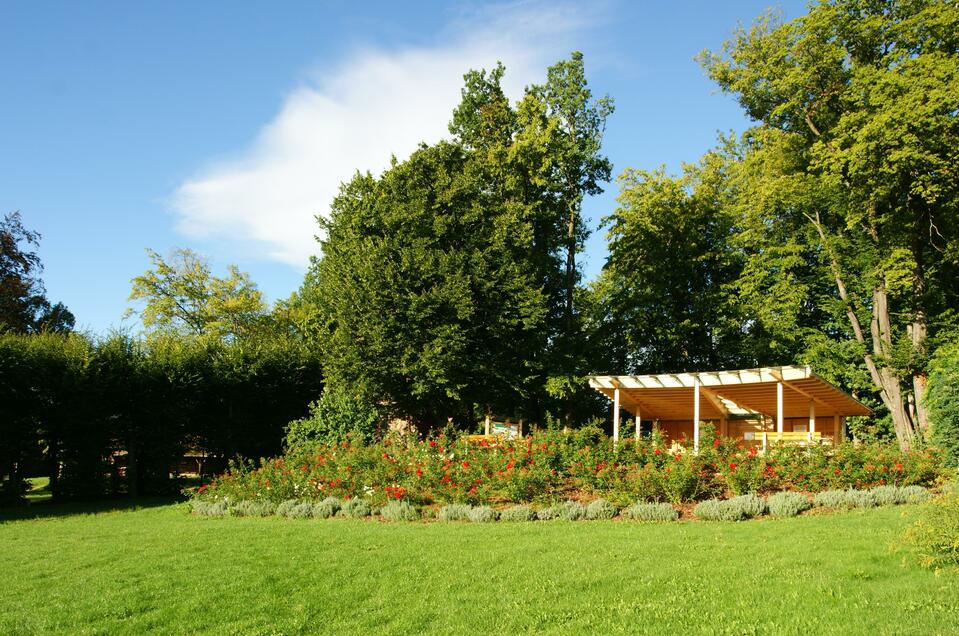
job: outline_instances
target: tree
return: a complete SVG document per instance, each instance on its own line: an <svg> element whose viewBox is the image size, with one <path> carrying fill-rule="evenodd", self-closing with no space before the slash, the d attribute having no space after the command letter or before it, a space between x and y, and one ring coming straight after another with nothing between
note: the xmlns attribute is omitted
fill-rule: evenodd
<svg viewBox="0 0 959 636"><path fill-rule="evenodd" d="M931 369L927 393L931 425L931 440L946 451L946 463L950 466L959 466L959 342L940 349L931 361Z"/></svg>
<svg viewBox="0 0 959 636"><path fill-rule="evenodd" d="M43 268L39 257L35 252L26 250L20 243L37 247L42 236L23 227L20 212L6 214L0 222L0 330L8 330L19 333L54 332L71 331L75 323L74 317L62 303L51 304L47 298L43 284L39 276Z"/></svg>
<svg viewBox="0 0 959 636"><path fill-rule="evenodd" d="M556 393L565 396L565 420L570 424L572 388L579 385L572 379L584 371L578 345L581 341L581 325L576 313L575 302L580 275L576 262L576 253L581 251L588 233L582 218L582 204L585 197L602 193L602 183L610 179L612 164L600 153L607 118L614 110L613 100L607 96L594 99L586 79L582 52L575 51L568 60L560 61L548 69L546 83L528 88L528 95L540 103L549 125L542 128L550 133L545 142L551 170L547 176L546 199L552 206L558 222L564 230L561 250L565 253L562 285L559 289L561 304L561 326L555 338L552 365L556 376L550 384Z"/></svg>
<svg viewBox="0 0 959 636"><path fill-rule="evenodd" d="M608 229L609 255L600 278L594 286L599 316L594 319L614 357L617 368L636 373L696 371L720 368L755 366L769 362L769 340L759 323L749 321L737 294L731 288L742 272L742 258L732 243L736 219L729 206L730 194L726 168L729 158L718 152L708 154L698 166L685 165L682 177L668 177L662 169L652 172L628 169L620 177L619 207L603 222Z"/></svg>
<svg viewBox="0 0 959 636"><path fill-rule="evenodd" d="M928 338L955 300L956 245L959 142L959 6L928 0L862 2L858 0L833 0L812 5L808 15L784 24L767 14L747 30L740 30L721 54L703 54L707 73L734 96L759 125L747 135L745 160L754 167L740 183L743 208L749 208L747 232L791 236L788 256L797 267L808 267L810 254L818 261L812 268L828 282L846 325L831 338L848 335L892 420L901 447L909 448L928 423L923 402ZM759 248L748 254L746 282L786 278L796 270Z"/></svg>
<svg viewBox="0 0 959 636"><path fill-rule="evenodd" d="M154 267L134 279L129 301L145 301L140 316L147 330L197 335L209 335L220 338L234 338L252 332L263 319L266 311L262 295L246 273L242 272L234 265L229 265L227 278L213 276L208 263L197 253L188 249L176 249L168 261L156 252L147 250Z"/></svg>

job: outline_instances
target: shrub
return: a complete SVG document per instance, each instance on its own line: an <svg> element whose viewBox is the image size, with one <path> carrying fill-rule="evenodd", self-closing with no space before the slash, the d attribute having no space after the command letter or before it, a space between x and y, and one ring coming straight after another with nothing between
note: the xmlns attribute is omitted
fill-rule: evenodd
<svg viewBox="0 0 959 636"><path fill-rule="evenodd" d="M637 521L653 522L656 521L676 521L679 517L679 513L672 505L665 503L656 503L638 502L623 511L624 517Z"/></svg>
<svg viewBox="0 0 959 636"><path fill-rule="evenodd" d="M931 441L945 450L945 461L947 466L955 467L959 465L959 342L951 345L940 348L930 363L930 373L927 388L926 396L929 413Z"/></svg>
<svg viewBox="0 0 959 636"><path fill-rule="evenodd" d="M813 506L806 496L800 493L792 492L778 492L767 499L767 506L770 514L775 517L794 517Z"/></svg>
<svg viewBox="0 0 959 636"><path fill-rule="evenodd" d="M439 509L438 518L443 521L461 521L468 520L472 507L467 504L448 504Z"/></svg>
<svg viewBox="0 0 959 636"><path fill-rule="evenodd" d="M813 501L814 506L819 507L839 509L845 509L851 507L849 504L849 499L845 490L828 490L815 494Z"/></svg>
<svg viewBox="0 0 959 636"><path fill-rule="evenodd" d="M525 522L537 520L537 515L532 509L527 506L514 506L500 512L500 519L504 521L519 522Z"/></svg>
<svg viewBox="0 0 959 636"><path fill-rule="evenodd" d="M597 499L587 506L585 515L587 519L592 520L611 519L617 515L618 511L614 505L605 499Z"/></svg>
<svg viewBox="0 0 959 636"><path fill-rule="evenodd" d="M559 505L556 518L569 521L576 521L584 518L586 514L586 508L580 503L573 501L568 501Z"/></svg>
<svg viewBox="0 0 959 636"><path fill-rule="evenodd" d="M276 505L269 501L252 501L246 500L238 502L231 507L231 511L234 515L244 517L266 517L275 513Z"/></svg>
<svg viewBox="0 0 959 636"><path fill-rule="evenodd" d="M495 510L487 506L478 506L472 508L468 513L470 521L474 523L484 523L496 521L498 516Z"/></svg>
<svg viewBox="0 0 959 636"><path fill-rule="evenodd" d="M713 499L698 504L694 509L694 513L697 517L708 520L738 521L758 516L764 513L766 509L766 502L756 495L744 495L726 500Z"/></svg>
<svg viewBox="0 0 959 636"><path fill-rule="evenodd" d="M933 496L931 492L920 486L912 485L899 488L901 493L902 493L903 503L913 504L918 503L923 503L931 499Z"/></svg>
<svg viewBox="0 0 959 636"><path fill-rule="evenodd" d="M536 519L545 521L557 519L559 516L559 510L558 506L551 506L540 509L536 513Z"/></svg>
<svg viewBox="0 0 959 636"><path fill-rule="evenodd" d="M320 400L310 403L310 416L289 423L287 427L286 444L288 448L318 443L335 443L345 441L349 436L361 443L368 443L373 440L376 434L379 416L374 407L347 389L334 386L326 386Z"/></svg>
<svg viewBox="0 0 959 636"><path fill-rule="evenodd" d="M226 500L213 501L205 500L193 500L191 503L191 511L196 515L202 516L221 517L229 514L229 506Z"/></svg>
<svg viewBox="0 0 959 636"><path fill-rule="evenodd" d="M304 519L313 517L313 510L314 506L312 502L299 502L286 510L285 517L292 519Z"/></svg>
<svg viewBox="0 0 959 636"><path fill-rule="evenodd" d="M388 503L380 509L380 515L386 520L391 522L410 521L414 521L419 519L419 515L415 507L407 501L394 501Z"/></svg>
<svg viewBox="0 0 959 636"><path fill-rule="evenodd" d="M878 487L871 489L872 496L876 504L881 506L898 505L906 502L906 497L902 489L896 486L887 486Z"/></svg>
<svg viewBox="0 0 959 636"><path fill-rule="evenodd" d="M300 502L290 499L292 500L286 500L277 505L275 512L276 515L280 517L288 517L291 510Z"/></svg>
<svg viewBox="0 0 959 636"><path fill-rule="evenodd" d="M951 568L959 568L959 490L954 484L953 487L925 504L921 511L919 519L907 530L904 539L907 544L912 546L921 565L930 569Z"/></svg>
<svg viewBox="0 0 959 636"><path fill-rule="evenodd" d="M329 518L335 516L342 506L340 500L334 497L328 497L322 501L314 504L312 514L314 518Z"/></svg>
<svg viewBox="0 0 959 636"><path fill-rule="evenodd" d="M364 500L356 498L351 498L342 503L342 507L337 515L350 518L363 518L371 515L372 511L370 505Z"/></svg>

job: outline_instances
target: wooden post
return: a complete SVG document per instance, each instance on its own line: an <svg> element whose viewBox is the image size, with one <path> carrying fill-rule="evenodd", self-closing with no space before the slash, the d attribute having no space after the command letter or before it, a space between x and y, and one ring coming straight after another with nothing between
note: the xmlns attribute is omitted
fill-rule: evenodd
<svg viewBox="0 0 959 636"><path fill-rule="evenodd" d="M783 382L777 382L777 433L781 435L784 431L783 404Z"/></svg>
<svg viewBox="0 0 959 636"><path fill-rule="evenodd" d="M698 452L699 448L700 432L700 385L699 378L697 375L694 379L694 451Z"/></svg>
<svg viewBox="0 0 959 636"><path fill-rule="evenodd" d="M723 437L729 437L728 424L728 420L726 417L722 417L720 421L720 435Z"/></svg>
<svg viewBox="0 0 959 636"><path fill-rule="evenodd" d="M485 418L485 435L488 436L491 434L491 414L488 408Z"/></svg>
<svg viewBox="0 0 959 636"><path fill-rule="evenodd" d="M618 442L619 438L620 418L620 390L617 386L614 390L613 411L613 436L614 442Z"/></svg>
<svg viewBox="0 0 959 636"><path fill-rule="evenodd" d="M636 408L635 417L635 438L637 442L641 439L641 410L639 405L637 404Z"/></svg>
<svg viewBox="0 0 959 636"><path fill-rule="evenodd" d="M833 416L834 430L833 439L834 445L838 445L841 441L841 430L840 432L841 425L840 421L840 417L838 414Z"/></svg>
<svg viewBox="0 0 959 636"><path fill-rule="evenodd" d="M809 402L809 422L808 431L814 434L815 430L816 412L815 403L812 399Z"/></svg>
<svg viewBox="0 0 959 636"><path fill-rule="evenodd" d="M521 417L518 422L518 437L523 437L523 420Z"/></svg>

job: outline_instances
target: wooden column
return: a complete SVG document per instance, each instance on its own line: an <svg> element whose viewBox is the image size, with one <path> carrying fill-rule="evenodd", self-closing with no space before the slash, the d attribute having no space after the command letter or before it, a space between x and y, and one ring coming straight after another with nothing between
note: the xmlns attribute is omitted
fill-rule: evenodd
<svg viewBox="0 0 959 636"><path fill-rule="evenodd" d="M783 396L783 382L777 382L777 433L782 434L784 431Z"/></svg>
<svg viewBox="0 0 959 636"><path fill-rule="evenodd" d="M489 412L488 411L485 417L485 435L489 436L491 433L491 416Z"/></svg>
<svg viewBox="0 0 959 636"><path fill-rule="evenodd" d="M635 414L635 438L637 442L641 439L641 410L639 405L637 403Z"/></svg>
<svg viewBox="0 0 959 636"><path fill-rule="evenodd" d="M816 414L815 403L812 399L809 402L809 422L808 431L811 433L815 433L815 422Z"/></svg>
<svg viewBox="0 0 959 636"><path fill-rule="evenodd" d="M620 390L618 387L614 389L613 412L613 437L615 443L619 440L620 418Z"/></svg>
<svg viewBox="0 0 959 636"><path fill-rule="evenodd" d="M723 437L729 437L728 424L728 420L726 417L722 417L720 421L720 435Z"/></svg>
<svg viewBox="0 0 959 636"><path fill-rule="evenodd" d="M694 380L694 451L698 452L700 435L700 384L698 376Z"/></svg>

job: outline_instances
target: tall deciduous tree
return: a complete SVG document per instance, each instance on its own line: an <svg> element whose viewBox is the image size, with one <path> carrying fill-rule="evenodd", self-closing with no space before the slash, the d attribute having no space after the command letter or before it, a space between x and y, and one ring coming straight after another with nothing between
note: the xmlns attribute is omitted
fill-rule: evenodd
<svg viewBox="0 0 959 636"><path fill-rule="evenodd" d="M147 250L154 267L134 279L129 300L145 302L140 314L144 325L148 330L168 331L196 335L210 335L222 338L231 338L252 332L264 317L266 309L261 293L247 274L230 264L227 277L214 277L207 262L197 253L188 249L176 249L169 260L151 250Z"/></svg>
<svg viewBox="0 0 959 636"><path fill-rule="evenodd" d="M760 166L744 184L743 196L752 199L753 232L794 228L794 246L811 249L819 258L862 361L892 419L901 446L909 448L927 424L923 399L927 340L944 308L955 304L955 291L944 282L954 280L959 166L959 4L929 0L894 1L832 0L813 4L807 16L783 24L767 14L747 30L740 30L721 54L704 54L704 63L710 76L735 97L760 126L750 133L750 148ZM772 278L788 277L790 269L769 270L764 249L755 249L748 267L756 280L763 269Z"/></svg>
<svg viewBox="0 0 959 636"><path fill-rule="evenodd" d="M43 268L39 256L29 246L37 247L41 238L39 234L24 227L20 212L6 214L0 222L0 330L7 330L20 333L51 332L69 331L73 328L75 321L73 316L62 303L51 304L47 298L40 274Z"/></svg>

